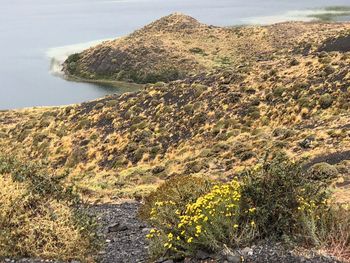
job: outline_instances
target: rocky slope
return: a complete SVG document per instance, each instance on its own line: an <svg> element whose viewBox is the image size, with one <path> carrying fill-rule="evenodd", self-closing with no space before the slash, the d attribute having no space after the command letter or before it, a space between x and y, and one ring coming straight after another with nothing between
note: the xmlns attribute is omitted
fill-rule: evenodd
<svg viewBox="0 0 350 263"><path fill-rule="evenodd" d="M339 38L338 30L348 28L350 24L320 24L325 31L311 33L316 24L287 23L270 27L273 28L299 28L308 33L312 43L321 42L305 53L296 51L293 45L279 51L280 55L263 50L266 54L264 59L206 73L200 73L184 79L168 83L150 84L141 92L110 96L98 100L65 107L39 108L1 112L1 137L0 146L2 151L35 160L42 160L56 170L70 169L71 173L70 180L75 182L87 197L116 198L127 196L140 197L151 190L160 181L173 176L184 174L197 174L223 179L231 176L248 165L254 164L267 151L283 149L293 157L314 159L318 162L327 162L339 166L339 170L343 175L339 183L342 187L341 198L348 198L350 141L349 112L350 105L349 72L350 53L342 50L329 52L323 50L334 43L328 36L332 34L335 39ZM159 21L147 26L146 30L159 30ZM193 20L189 19L190 24L186 30L193 30ZM195 23L196 27L204 27Z"/></svg>

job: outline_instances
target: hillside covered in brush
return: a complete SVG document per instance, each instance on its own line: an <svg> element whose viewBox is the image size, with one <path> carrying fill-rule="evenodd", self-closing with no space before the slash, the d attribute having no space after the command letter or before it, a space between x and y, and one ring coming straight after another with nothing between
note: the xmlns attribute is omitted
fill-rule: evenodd
<svg viewBox="0 0 350 263"><path fill-rule="evenodd" d="M68 73L86 77L107 76L112 79L122 79L121 74L134 81L150 82L143 78L165 69L164 64L175 66L181 73L165 79L156 77L157 83L147 85L140 92L108 96L98 100L70 106L4 111L0 113L0 146L1 152L40 162L57 171L71 170L69 181L74 183L85 196L93 198L141 197L150 192L159 182L172 177L191 174L223 180L232 177L244 168L255 164L268 152L283 150L291 157L308 159L309 165L326 162L337 167L340 175L338 189L339 200L349 199L350 136L350 50L343 40L349 38L350 24L286 23L262 27L221 28L204 25L189 17L176 14L161 19L126 37L101 44L75 56L74 68L70 57L66 63ZM137 71L138 76L123 75ZM159 81L178 79L167 83Z"/></svg>
<svg viewBox="0 0 350 263"><path fill-rule="evenodd" d="M205 72L211 72L217 69L244 66L255 62L299 54L306 55L318 49L325 40L340 33L349 28L347 24L295 23L285 23L261 27L255 26L226 28L206 25L199 22L193 18L185 15L175 13L160 19L136 31L128 36L105 42L81 53L70 56L64 64L64 70L71 78L81 80L118 80L142 83L153 83L159 81L169 81L183 79L189 76Z"/></svg>

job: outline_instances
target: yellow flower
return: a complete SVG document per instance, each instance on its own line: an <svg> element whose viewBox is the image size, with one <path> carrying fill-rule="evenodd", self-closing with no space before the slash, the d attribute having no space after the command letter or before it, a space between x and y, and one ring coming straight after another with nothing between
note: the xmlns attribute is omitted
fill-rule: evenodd
<svg viewBox="0 0 350 263"><path fill-rule="evenodd" d="M165 243L164 246L165 248L169 248L169 250L172 246L172 244L170 243Z"/></svg>
<svg viewBox="0 0 350 263"><path fill-rule="evenodd" d="M193 237L189 237L191 238L188 238L187 243L192 243L193 241Z"/></svg>
<svg viewBox="0 0 350 263"><path fill-rule="evenodd" d="M239 227L239 225L238 224L234 224L233 228L235 228L235 229Z"/></svg>
<svg viewBox="0 0 350 263"><path fill-rule="evenodd" d="M202 229L203 228L199 225L197 225L196 228L196 232L197 234L201 233Z"/></svg>
<svg viewBox="0 0 350 263"><path fill-rule="evenodd" d="M168 234L168 239L171 240L173 239L173 234L171 233Z"/></svg>

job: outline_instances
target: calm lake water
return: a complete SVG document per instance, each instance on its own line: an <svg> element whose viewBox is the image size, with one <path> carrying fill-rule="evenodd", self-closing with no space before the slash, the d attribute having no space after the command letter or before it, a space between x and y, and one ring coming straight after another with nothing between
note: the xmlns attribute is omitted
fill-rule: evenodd
<svg viewBox="0 0 350 263"><path fill-rule="evenodd" d="M124 91L113 88L103 87L90 84L69 82L57 76L57 61L63 60L66 55L83 49L96 43L91 41L113 38L127 34L140 27L160 17L176 11L191 15L203 22L216 25L256 24L263 24L291 20L310 20L310 15L337 12L322 10L328 6L343 6L350 5L349 0L295 0L291 1L271 0L214 0L102 0L0 0L0 109L18 108L32 106L61 105L75 103L96 98L111 93ZM348 20L350 16L342 16L338 20Z"/></svg>

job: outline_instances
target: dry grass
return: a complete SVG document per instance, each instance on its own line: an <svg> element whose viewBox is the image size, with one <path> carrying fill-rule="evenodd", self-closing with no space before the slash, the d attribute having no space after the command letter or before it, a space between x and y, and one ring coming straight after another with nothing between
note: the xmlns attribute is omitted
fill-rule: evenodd
<svg viewBox="0 0 350 263"><path fill-rule="evenodd" d="M80 260L83 262L93 262L92 255L96 252L94 245L98 245L95 241L94 225L72 206L72 201L68 198L55 198L56 193L40 193L41 189L35 190L31 181L27 179L21 180L15 180L16 174L0 174L0 258L5 257L13 258L26 257L62 260L66 261L71 260Z"/></svg>
<svg viewBox="0 0 350 263"><path fill-rule="evenodd" d="M325 222L325 225L323 226L326 230L324 237L321 237L322 246L325 251L329 254L335 257L344 262L350 262L350 211L348 206L336 205L331 212L331 213Z"/></svg>

